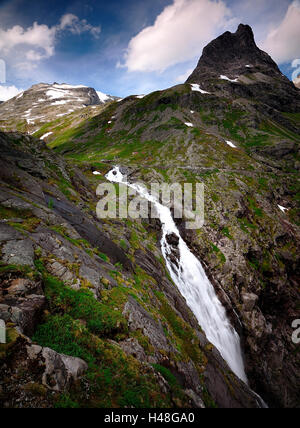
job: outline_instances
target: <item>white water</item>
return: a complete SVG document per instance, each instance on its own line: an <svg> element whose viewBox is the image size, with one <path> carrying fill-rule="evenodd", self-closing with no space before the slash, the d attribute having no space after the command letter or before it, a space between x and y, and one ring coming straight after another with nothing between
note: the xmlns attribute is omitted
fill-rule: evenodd
<svg viewBox="0 0 300 428"><path fill-rule="evenodd" d="M143 197L155 205L157 211L162 225L162 235L161 244L162 252L172 279L186 300L188 305L195 315L208 340L218 349L224 359L235 374L242 380L247 383L239 336L228 320L225 310L218 298L212 285L207 277L205 272L200 262L192 253L185 242L181 237L173 219L169 208L162 205L142 187L138 185L129 183L124 181L124 177L119 168L120 167L116 167L106 175L107 179L112 182L122 183L134 189ZM178 267L173 263L170 262L169 256L172 252L172 248L168 243L166 237L171 234L176 235L179 239L179 254Z"/></svg>

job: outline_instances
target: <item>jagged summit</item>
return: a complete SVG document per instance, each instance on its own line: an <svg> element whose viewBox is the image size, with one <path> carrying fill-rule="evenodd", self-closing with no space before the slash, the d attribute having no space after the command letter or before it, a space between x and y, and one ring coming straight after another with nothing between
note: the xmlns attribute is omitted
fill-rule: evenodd
<svg viewBox="0 0 300 428"><path fill-rule="evenodd" d="M192 84L199 84L203 90L211 92L219 96L229 98L233 97L246 99L256 103L261 103L270 108L275 110L291 112L298 112L300 108L300 101L299 92L288 78L282 74L278 66L268 54L260 49L256 44L252 28L248 25L240 24L236 32L232 33L228 31L223 34L214 40L205 47L197 66L186 82Z"/></svg>
<svg viewBox="0 0 300 428"><path fill-rule="evenodd" d="M281 74L279 68L269 55L258 48L255 42L253 30L249 25L240 24L236 32L232 33L228 31L223 34L211 42L203 49L203 53L196 68L187 81L188 83L193 82L197 82L208 74L211 76L220 75L225 75L230 78L234 78L243 73L248 69L255 68L262 70L268 70L268 74Z"/></svg>

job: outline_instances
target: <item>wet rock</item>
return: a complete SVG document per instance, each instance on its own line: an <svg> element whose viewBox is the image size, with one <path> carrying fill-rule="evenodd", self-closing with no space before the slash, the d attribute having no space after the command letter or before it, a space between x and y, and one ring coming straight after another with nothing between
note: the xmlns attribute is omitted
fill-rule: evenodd
<svg viewBox="0 0 300 428"><path fill-rule="evenodd" d="M172 234L168 234L166 237L166 239L169 245L176 247L178 246L179 242L179 237L173 233Z"/></svg>

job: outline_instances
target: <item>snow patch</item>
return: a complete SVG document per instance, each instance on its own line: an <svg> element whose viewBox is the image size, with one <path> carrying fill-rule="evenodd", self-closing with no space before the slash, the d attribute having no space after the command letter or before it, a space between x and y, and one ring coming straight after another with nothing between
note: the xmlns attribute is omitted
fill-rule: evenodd
<svg viewBox="0 0 300 428"><path fill-rule="evenodd" d="M220 79L232 82L232 83L236 83L238 82L238 78L234 79L231 79L224 75L220 75Z"/></svg>
<svg viewBox="0 0 300 428"><path fill-rule="evenodd" d="M227 145L228 145L233 148L238 148L230 141L226 140Z"/></svg>
<svg viewBox="0 0 300 428"><path fill-rule="evenodd" d="M201 89L199 84L191 84L192 90L193 91L200 92L202 94L210 94L210 92L205 91Z"/></svg>
<svg viewBox="0 0 300 428"><path fill-rule="evenodd" d="M142 99L146 96L144 95L137 95L136 98L141 99Z"/></svg>
<svg viewBox="0 0 300 428"><path fill-rule="evenodd" d="M278 205L279 209L284 213L290 209L284 207L280 205Z"/></svg>
<svg viewBox="0 0 300 428"><path fill-rule="evenodd" d="M51 99L65 98L65 97L70 95L70 92L68 91L55 89L51 89L46 92L46 95Z"/></svg>
<svg viewBox="0 0 300 428"><path fill-rule="evenodd" d="M51 106L62 105L67 104L68 101L64 100L57 100L59 101L55 101L54 103L51 103Z"/></svg>
<svg viewBox="0 0 300 428"><path fill-rule="evenodd" d="M41 137L39 138L42 140L43 140L52 134L53 134L53 132L49 132L45 134Z"/></svg>
<svg viewBox="0 0 300 428"><path fill-rule="evenodd" d="M101 175L101 173L97 171L93 171L93 174L96 175Z"/></svg>
<svg viewBox="0 0 300 428"><path fill-rule="evenodd" d="M190 113L192 114L196 113L195 112L191 110Z"/></svg>
<svg viewBox="0 0 300 428"><path fill-rule="evenodd" d="M195 126L191 123L187 122L184 124L189 127L193 127Z"/></svg>
<svg viewBox="0 0 300 428"><path fill-rule="evenodd" d="M100 91L96 91L97 94L101 102L103 102L103 103L109 100L110 98L109 96L105 94Z"/></svg>
<svg viewBox="0 0 300 428"><path fill-rule="evenodd" d="M57 84L53 85L54 88L63 89L72 89L87 88L87 86L81 85L74 86L66 84Z"/></svg>

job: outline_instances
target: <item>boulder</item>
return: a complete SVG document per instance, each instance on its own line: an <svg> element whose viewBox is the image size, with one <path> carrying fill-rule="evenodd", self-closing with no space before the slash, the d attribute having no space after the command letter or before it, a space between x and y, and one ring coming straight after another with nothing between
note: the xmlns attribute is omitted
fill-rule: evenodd
<svg viewBox="0 0 300 428"><path fill-rule="evenodd" d="M42 378L43 385L54 391L61 392L66 390L87 371L88 367L87 363L81 359L61 354L60 354L49 348L42 348L37 345L27 346L27 352L29 359L33 360L40 359L44 360L45 369Z"/></svg>
<svg viewBox="0 0 300 428"><path fill-rule="evenodd" d="M173 233L171 234L170 234L166 236L166 240L170 246L171 245L177 247L179 243L179 237Z"/></svg>
<svg viewBox="0 0 300 428"><path fill-rule="evenodd" d="M28 297L20 304L11 308L11 321L17 324L20 328L23 333L28 336L32 336L44 310L46 302L45 296L39 295L26 296Z"/></svg>

